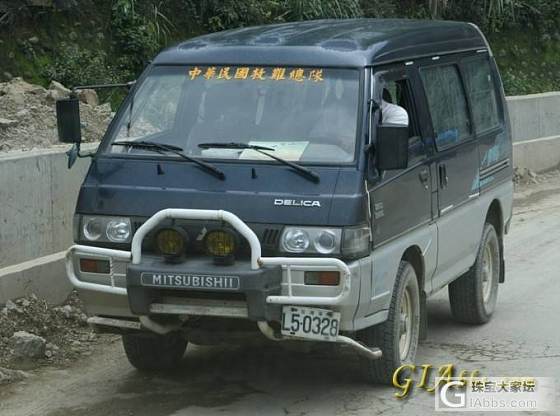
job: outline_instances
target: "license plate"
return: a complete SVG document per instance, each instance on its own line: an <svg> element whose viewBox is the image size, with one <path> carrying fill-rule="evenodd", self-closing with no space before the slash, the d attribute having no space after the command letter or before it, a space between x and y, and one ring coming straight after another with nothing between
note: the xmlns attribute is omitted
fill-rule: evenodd
<svg viewBox="0 0 560 416"><path fill-rule="evenodd" d="M340 313L325 309L293 306L283 306L282 313L282 322L281 333L284 335L326 341L335 341L339 331Z"/></svg>
<svg viewBox="0 0 560 416"><path fill-rule="evenodd" d="M163 273L143 272L141 275L141 285L146 286L172 288L199 289L224 290L238 290L240 286L239 276L222 276L174 273Z"/></svg>

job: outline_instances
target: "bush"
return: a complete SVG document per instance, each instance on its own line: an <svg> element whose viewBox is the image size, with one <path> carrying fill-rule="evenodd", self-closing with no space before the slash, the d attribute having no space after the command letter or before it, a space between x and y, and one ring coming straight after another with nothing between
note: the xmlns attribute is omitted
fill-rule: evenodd
<svg viewBox="0 0 560 416"><path fill-rule="evenodd" d="M106 53L102 50L94 51L86 49L82 49L77 45L73 44L61 43L51 63L46 66L43 70L43 75L48 79L56 80L69 87L78 85L104 83L118 82L119 78L114 69L108 62Z"/></svg>

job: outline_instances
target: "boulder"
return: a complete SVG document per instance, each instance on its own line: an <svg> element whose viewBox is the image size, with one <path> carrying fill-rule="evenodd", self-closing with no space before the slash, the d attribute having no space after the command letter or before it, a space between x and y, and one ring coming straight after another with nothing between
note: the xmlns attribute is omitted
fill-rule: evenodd
<svg viewBox="0 0 560 416"><path fill-rule="evenodd" d="M29 374L23 371L18 370L14 370L6 368L0 367L0 385L5 384L21 381L29 377Z"/></svg>
<svg viewBox="0 0 560 416"><path fill-rule="evenodd" d="M52 91L56 91L62 95L67 96L69 95L71 91L60 83L56 81L52 80L49 86L49 90Z"/></svg>
<svg viewBox="0 0 560 416"><path fill-rule="evenodd" d="M14 356L20 358L42 358L45 356L46 346L46 340L39 336L23 331L18 331L13 334L9 341L10 346L13 350Z"/></svg>
<svg viewBox="0 0 560 416"><path fill-rule="evenodd" d="M0 129L4 129L15 126L19 123L18 122L17 120L8 119L4 118L0 118Z"/></svg>
<svg viewBox="0 0 560 416"><path fill-rule="evenodd" d="M96 106L99 104L99 100L96 92L92 89L86 89L78 91L78 96L81 102L88 104L92 106Z"/></svg>

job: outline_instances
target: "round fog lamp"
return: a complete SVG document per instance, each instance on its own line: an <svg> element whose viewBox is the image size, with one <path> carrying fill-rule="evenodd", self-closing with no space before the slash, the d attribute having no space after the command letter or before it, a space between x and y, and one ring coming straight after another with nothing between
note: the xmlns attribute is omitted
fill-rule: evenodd
<svg viewBox="0 0 560 416"><path fill-rule="evenodd" d="M182 233L178 230L170 228L166 228L159 231L156 235L155 240L156 246L159 252L160 253L166 256L180 256L185 252L187 235Z"/></svg>
<svg viewBox="0 0 560 416"><path fill-rule="evenodd" d="M299 229L291 229L284 235L283 244L286 251L298 253L303 252L308 248L310 243L308 234L306 231Z"/></svg>
<svg viewBox="0 0 560 416"><path fill-rule="evenodd" d="M207 253L213 256L218 257L225 257L233 255L235 248L236 243L235 240L235 236L230 232L226 230L215 230L207 233L205 240L205 244Z"/></svg>

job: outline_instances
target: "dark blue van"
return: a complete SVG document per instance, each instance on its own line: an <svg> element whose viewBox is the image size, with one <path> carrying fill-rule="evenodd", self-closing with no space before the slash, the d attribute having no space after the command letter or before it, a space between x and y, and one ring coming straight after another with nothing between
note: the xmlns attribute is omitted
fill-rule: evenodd
<svg viewBox="0 0 560 416"><path fill-rule="evenodd" d="M67 254L67 271L91 315L88 322L98 330L121 333L129 361L140 370L171 368L182 359L187 343L206 344L262 335L273 341L294 340L347 344L362 357L370 381L388 383L395 369L414 360L418 341L426 332L426 298L447 285L453 314L458 321L481 325L489 320L495 308L499 283L504 281L503 236L508 231L512 209L512 147L503 89L492 53L481 31L473 24L454 22L358 19L313 21L236 29L195 38L161 52L133 85L96 152L78 198L75 219L75 244ZM75 97L57 102L60 139L79 148L79 109Z"/></svg>

